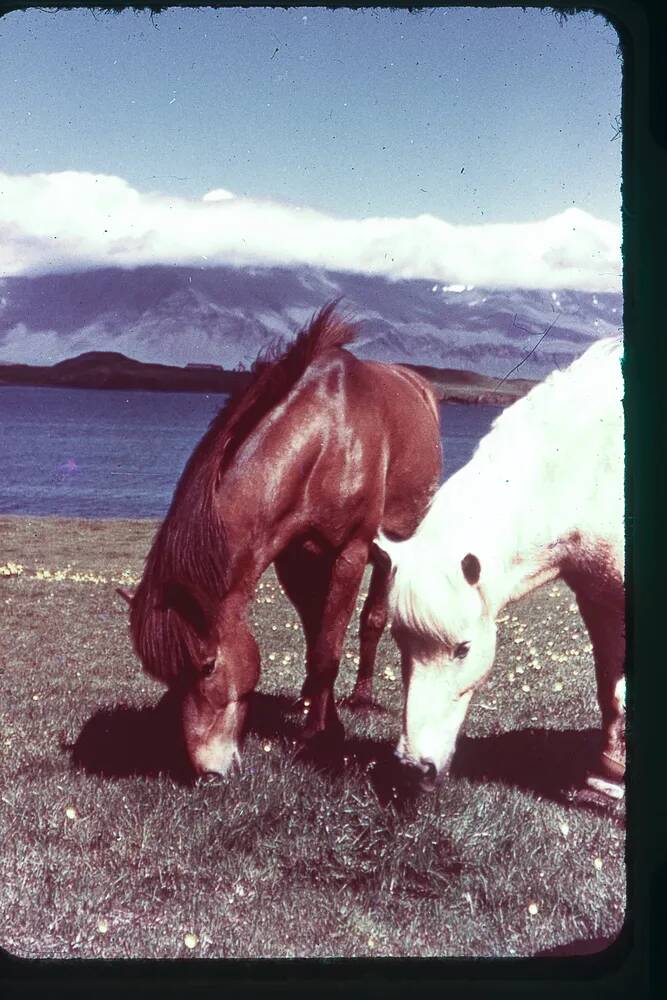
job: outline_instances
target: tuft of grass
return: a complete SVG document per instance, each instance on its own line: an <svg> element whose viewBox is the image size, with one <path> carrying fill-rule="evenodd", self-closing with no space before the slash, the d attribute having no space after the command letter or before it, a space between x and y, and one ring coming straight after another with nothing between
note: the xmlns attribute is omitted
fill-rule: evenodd
<svg viewBox="0 0 667 1000"><path fill-rule="evenodd" d="M398 656L389 636L383 637L378 656L375 711L356 712L340 704L347 739L339 755L328 760L303 754L297 741L303 718L297 699L303 677L304 638L271 570L260 583L251 613L263 660L263 675L250 709L241 770L213 785L192 783L180 740L177 703L139 667L129 644L125 604L116 596L114 580L138 578L156 524L145 522L2 518L3 560L23 570L0 576L0 855L0 945L18 955L34 957L185 957L526 956L563 948L602 947L620 932L625 912L625 835L621 816L569 806L562 790L581 778L597 749L599 722L591 648L570 594L562 584L546 588L502 616L495 670L472 704L449 780L430 796L406 786L391 754L400 728L402 697ZM356 672L356 616L349 631L337 686L339 699L351 692Z"/></svg>

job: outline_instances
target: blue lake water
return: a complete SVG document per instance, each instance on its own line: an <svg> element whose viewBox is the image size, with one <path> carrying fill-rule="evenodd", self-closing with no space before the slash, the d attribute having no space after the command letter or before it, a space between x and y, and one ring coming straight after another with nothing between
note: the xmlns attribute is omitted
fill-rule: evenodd
<svg viewBox="0 0 667 1000"><path fill-rule="evenodd" d="M131 392L31 387L0 387L0 513L108 518L162 517L166 512L176 483L188 456L227 397L211 394ZM440 404L446 478L465 464L501 409L491 406Z"/></svg>

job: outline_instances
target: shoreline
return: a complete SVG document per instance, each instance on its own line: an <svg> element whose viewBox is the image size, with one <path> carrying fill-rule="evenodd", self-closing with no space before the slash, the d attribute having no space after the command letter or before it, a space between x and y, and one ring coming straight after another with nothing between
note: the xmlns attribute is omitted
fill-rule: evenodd
<svg viewBox="0 0 667 1000"><path fill-rule="evenodd" d="M52 523L56 522L70 525L80 522L84 524L93 523L108 522L113 525L126 524L130 525L135 524L143 525L152 524L158 525L166 516L166 510L164 516L136 517L93 516L75 515L17 513L0 511L0 533L6 520L12 522L29 520Z"/></svg>
<svg viewBox="0 0 667 1000"><path fill-rule="evenodd" d="M186 394L229 397L231 392L221 389L195 389L188 387L157 387L129 385L125 386L107 385L94 386L90 385L59 384L31 382L12 382L0 380L0 390L7 388L24 388L59 389L90 391L145 392L159 394ZM432 383L437 402L453 405L488 405L502 407L509 406L523 396L525 392L506 393L492 392L469 393L464 391L458 392L453 391L442 392Z"/></svg>
<svg viewBox="0 0 667 1000"><path fill-rule="evenodd" d="M222 369L182 368L175 366L141 362L113 352L91 352L48 366L0 363L0 388L16 387L82 389L121 391L165 392L230 395L243 390L251 378L251 372ZM406 363L401 365L415 372L429 382L439 402L507 406L525 394L537 383L533 380L517 378L505 380L469 371Z"/></svg>

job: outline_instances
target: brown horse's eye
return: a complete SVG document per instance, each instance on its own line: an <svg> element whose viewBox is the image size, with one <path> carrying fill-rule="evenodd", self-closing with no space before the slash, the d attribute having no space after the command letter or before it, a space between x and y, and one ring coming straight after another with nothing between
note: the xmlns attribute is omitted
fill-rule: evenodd
<svg viewBox="0 0 667 1000"><path fill-rule="evenodd" d="M466 641L457 645L454 650L454 658L461 659L465 658L468 653L470 646L470 642Z"/></svg>
<svg viewBox="0 0 667 1000"><path fill-rule="evenodd" d="M206 678L211 676L214 673L216 664L215 660L211 660L203 665L201 669L201 676Z"/></svg>

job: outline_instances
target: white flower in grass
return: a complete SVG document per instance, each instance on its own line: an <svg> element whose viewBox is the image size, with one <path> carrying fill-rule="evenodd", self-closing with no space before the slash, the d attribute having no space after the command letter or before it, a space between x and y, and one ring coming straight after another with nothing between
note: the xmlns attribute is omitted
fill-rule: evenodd
<svg viewBox="0 0 667 1000"><path fill-rule="evenodd" d="M596 870L599 871L601 870L603 866L603 862L601 858L600 857L596 857L593 861L593 865Z"/></svg>
<svg viewBox="0 0 667 1000"><path fill-rule="evenodd" d="M76 810L72 806L68 806L65 811L66 817L71 820L74 820L77 816Z"/></svg>
<svg viewBox="0 0 667 1000"><path fill-rule="evenodd" d="M189 932L185 934L183 941L185 946L189 949L194 949L197 945L199 940L197 935L193 933Z"/></svg>
<svg viewBox="0 0 667 1000"><path fill-rule="evenodd" d="M104 918L99 918L97 925L97 929L100 934L104 935L108 932L109 928L108 921Z"/></svg>
<svg viewBox="0 0 667 1000"><path fill-rule="evenodd" d="M538 904L535 902L530 902L528 906L528 912L531 916L535 916L539 910Z"/></svg>
<svg viewBox="0 0 667 1000"><path fill-rule="evenodd" d="M559 828L563 836L566 837L568 836L570 827L566 821L560 822Z"/></svg>

